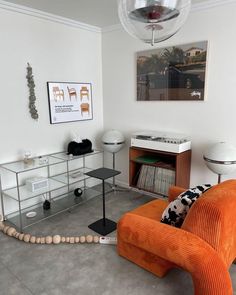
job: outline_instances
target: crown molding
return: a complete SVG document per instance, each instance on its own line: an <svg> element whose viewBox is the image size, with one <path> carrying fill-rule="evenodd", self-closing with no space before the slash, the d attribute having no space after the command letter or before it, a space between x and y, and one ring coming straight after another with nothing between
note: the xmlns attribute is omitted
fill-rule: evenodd
<svg viewBox="0 0 236 295"><path fill-rule="evenodd" d="M0 1L0 9L3 9L27 15L46 20L66 25L72 27L78 28L89 31L99 33L103 32L101 28L84 23L67 18L66 18L39 10L30 8L25 6L15 4L1 0Z"/></svg>
<svg viewBox="0 0 236 295"><path fill-rule="evenodd" d="M202 3L193 4L190 12L193 13L195 12L207 10L212 8L224 5L235 4L236 4L236 0L209 0ZM121 24L117 24L113 25L102 28L102 33L108 33L113 31L122 30L123 30L123 28Z"/></svg>
<svg viewBox="0 0 236 295"><path fill-rule="evenodd" d="M192 5L192 7L191 12L195 12L203 10L207 10L215 7L220 6L232 4L236 4L236 0L209 0L203 3L199 3Z"/></svg>
<svg viewBox="0 0 236 295"><path fill-rule="evenodd" d="M99 33L106 33L123 29L121 24L117 24L109 26L102 28L77 21L46 12L21 5L15 4L2 0L0 0L0 8L3 9L27 15L36 17L42 19L66 25L72 27L78 28L89 31ZM196 12L210 9L219 6L231 4L236 4L236 0L209 0L203 3L192 4L191 12Z"/></svg>
<svg viewBox="0 0 236 295"><path fill-rule="evenodd" d="M120 24L110 25L112 26L107 26L102 28L102 33L109 33L109 32L121 30L121 29L124 30L121 24L119 23Z"/></svg>

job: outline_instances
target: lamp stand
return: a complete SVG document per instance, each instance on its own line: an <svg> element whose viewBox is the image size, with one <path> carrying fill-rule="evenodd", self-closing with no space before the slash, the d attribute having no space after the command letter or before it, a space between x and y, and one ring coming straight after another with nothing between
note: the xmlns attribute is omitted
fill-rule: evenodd
<svg viewBox="0 0 236 295"><path fill-rule="evenodd" d="M112 158L113 162L112 160L113 163L113 170L115 170L115 154L113 151L112 156L113 160ZM113 178L113 187L111 188L115 188L116 187L115 182L115 175Z"/></svg>
<svg viewBox="0 0 236 295"><path fill-rule="evenodd" d="M115 182L115 177L114 175L112 182L111 188L113 192L126 192L130 191L130 189L118 188ZM116 170L115 159L115 154L113 151L112 156L112 164L113 170Z"/></svg>

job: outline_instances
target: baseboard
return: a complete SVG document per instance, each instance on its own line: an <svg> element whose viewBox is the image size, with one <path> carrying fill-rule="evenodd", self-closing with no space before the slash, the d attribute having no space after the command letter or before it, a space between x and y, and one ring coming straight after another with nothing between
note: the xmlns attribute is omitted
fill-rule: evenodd
<svg viewBox="0 0 236 295"><path fill-rule="evenodd" d="M134 191L141 194L145 195L150 196L157 199L166 199L166 197L164 197L155 193L153 193L141 190L141 189L130 187L128 183L122 181L116 180L116 185L117 185L123 188L130 189L132 191ZM110 183L112 183L112 181L107 181Z"/></svg>
<svg viewBox="0 0 236 295"><path fill-rule="evenodd" d="M122 181L116 180L116 185L117 185L121 187L131 189L131 188L128 183Z"/></svg>

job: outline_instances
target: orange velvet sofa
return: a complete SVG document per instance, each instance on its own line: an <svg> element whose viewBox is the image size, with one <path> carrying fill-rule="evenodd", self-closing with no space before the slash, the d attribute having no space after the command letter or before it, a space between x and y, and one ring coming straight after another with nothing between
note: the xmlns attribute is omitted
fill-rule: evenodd
<svg viewBox="0 0 236 295"><path fill-rule="evenodd" d="M177 228L160 222L162 213L168 204L168 201L162 200L154 200L132 211L127 213L119 220L117 230L118 244L117 246L119 255L124 257L151 272L159 277L163 277L171 268L181 268L189 272L192 276L194 287L194 294L199 295L233 295L231 279L228 270L236 256L236 180L229 180L213 187L202 195L193 205L189 211L181 228ZM176 187L171 187L169 191L169 202L176 198L184 189Z"/></svg>

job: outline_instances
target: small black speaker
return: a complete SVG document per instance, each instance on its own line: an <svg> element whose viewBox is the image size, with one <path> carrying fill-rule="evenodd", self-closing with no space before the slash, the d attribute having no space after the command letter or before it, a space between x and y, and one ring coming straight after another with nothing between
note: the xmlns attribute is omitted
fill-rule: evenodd
<svg viewBox="0 0 236 295"><path fill-rule="evenodd" d="M76 197L80 197L82 195L83 191L81 188L77 188L74 190L74 194Z"/></svg>
<svg viewBox="0 0 236 295"><path fill-rule="evenodd" d="M51 203L47 200L45 200L43 204L43 209L45 210L49 210L51 206Z"/></svg>

